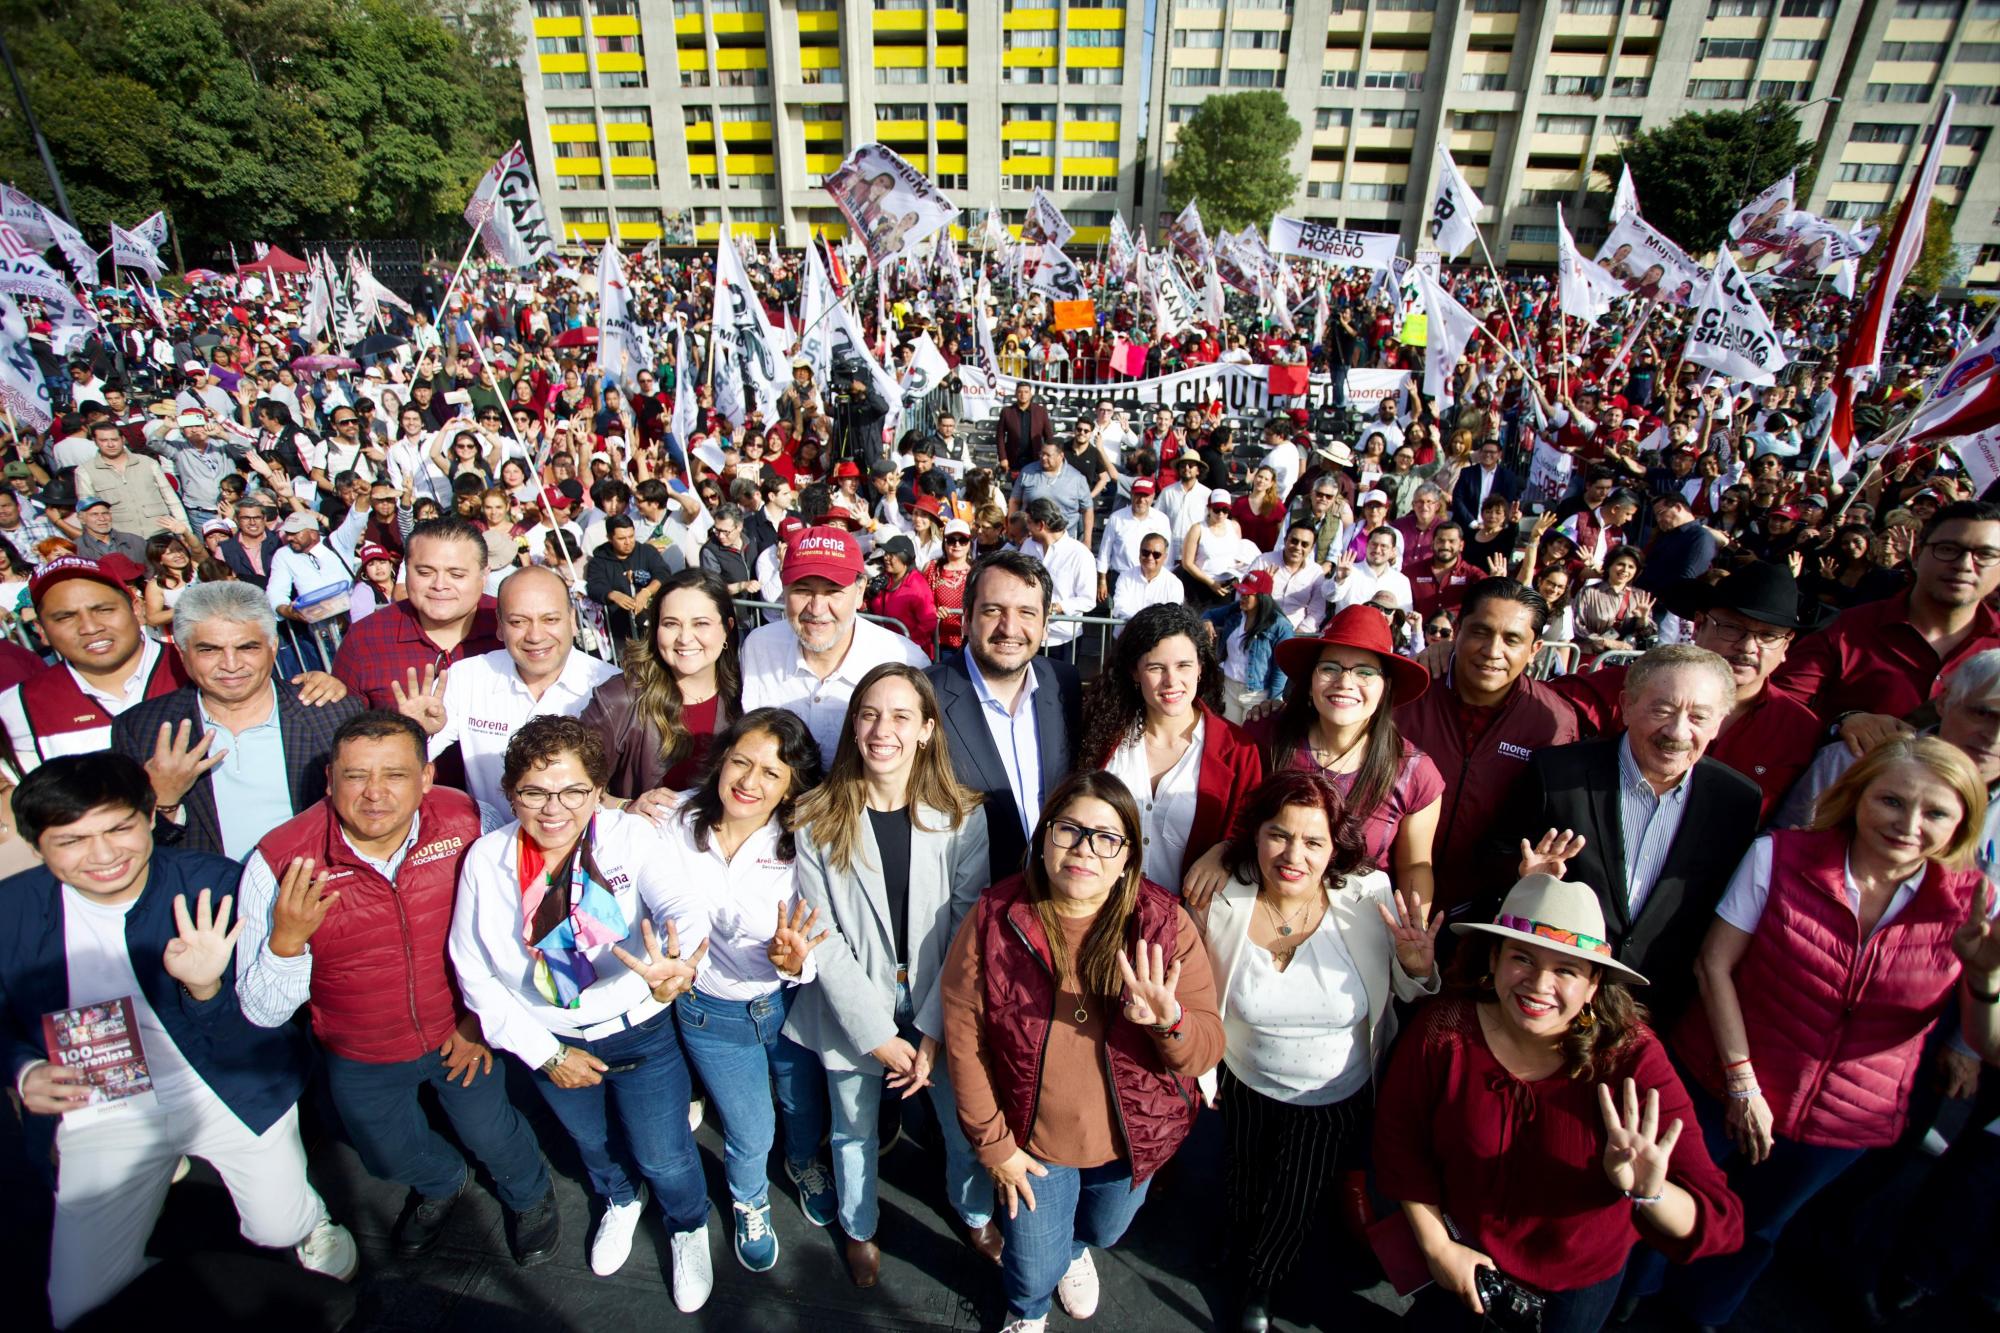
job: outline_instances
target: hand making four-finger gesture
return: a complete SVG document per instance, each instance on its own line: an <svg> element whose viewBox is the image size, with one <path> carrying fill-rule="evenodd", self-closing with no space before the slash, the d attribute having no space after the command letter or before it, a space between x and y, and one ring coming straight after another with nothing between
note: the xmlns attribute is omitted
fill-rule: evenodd
<svg viewBox="0 0 2000 1333"><path fill-rule="evenodd" d="M233 959L234 945L243 928L240 919L233 929L228 924L234 897L225 894L211 911L211 890L204 888L199 892L194 913L191 918L185 895L176 895L172 909L179 934L165 945L163 967L198 1001L210 1000L220 991L220 979Z"/></svg>
<svg viewBox="0 0 2000 1333"><path fill-rule="evenodd" d="M698 966L707 953L708 943L705 939L692 954L682 957L676 924L670 920L666 924L666 946L663 953L650 918L641 918L641 931L644 959L635 957L621 946L613 946L612 953L622 963L645 979L655 999L666 1004L692 988Z"/></svg>
<svg viewBox="0 0 2000 1333"><path fill-rule="evenodd" d="M1658 1199L1666 1187L1669 1159L1683 1128L1683 1121L1677 1118L1661 1130L1658 1089L1648 1089L1642 1102L1634 1079L1625 1078L1622 1090L1622 1112L1607 1084L1599 1084L1599 1103L1607 1133L1602 1168L1613 1187L1635 1198Z"/></svg>
<svg viewBox="0 0 2000 1333"><path fill-rule="evenodd" d="M1567 828L1560 831L1550 829L1532 846L1525 838L1520 841L1521 854L1517 874L1523 878L1533 874L1544 873L1560 879L1566 873L1568 861L1581 853L1586 845L1586 838Z"/></svg>
<svg viewBox="0 0 2000 1333"><path fill-rule="evenodd" d="M442 697L444 681L433 664L424 668L421 678L414 667L407 669L405 682L390 682L397 711L421 725L429 735L435 735L446 727L447 715Z"/></svg>
<svg viewBox="0 0 2000 1333"><path fill-rule="evenodd" d="M1437 938L1446 918L1442 910L1433 914L1415 892L1398 891L1394 895L1397 910L1392 911L1389 905L1377 902L1378 911L1389 932L1398 961L1407 975L1418 981L1428 980L1434 970Z"/></svg>
<svg viewBox="0 0 2000 1333"><path fill-rule="evenodd" d="M1171 1028L1180 1021L1182 1010L1176 994L1181 972L1181 961L1177 958L1168 964L1163 946L1140 941L1134 944L1130 962L1122 953L1118 957L1118 967L1125 990L1123 1013L1126 1019L1138 1025L1157 1028Z"/></svg>
<svg viewBox="0 0 2000 1333"><path fill-rule="evenodd" d="M782 903L778 908L776 930L767 945L767 956L772 965L782 976L793 977L800 975L812 950L829 936L829 930L822 930L815 936L812 931L819 918L818 907L813 907L809 912L804 901L795 899L788 910Z"/></svg>

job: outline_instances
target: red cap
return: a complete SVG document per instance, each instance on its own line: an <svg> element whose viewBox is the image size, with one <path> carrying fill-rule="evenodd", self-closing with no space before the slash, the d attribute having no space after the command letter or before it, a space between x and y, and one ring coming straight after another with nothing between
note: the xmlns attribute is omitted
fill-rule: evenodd
<svg viewBox="0 0 2000 1333"><path fill-rule="evenodd" d="M1770 517L1779 517L1796 520L1802 517L1802 510L1795 504L1789 503L1775 507L1771 512Z"/></svg>
<svg viewBox="0 0 2000 1333"><path fill-rule="evenodd" d="M1154 481L1147 477L1138 477L1131 483L1131 492L1134 496L1143 495L1151 495L1155 493L1156 487Z"/></svg>
<svg viewBox="0 0 2000 1333"><path fill-rule="evenodd" d="M1260 568L1249 571L1240 578L1237 585L1237 594L1271 594L1274 588L1274 582L1271 572L1267 569Z"/></svg>
<svg viewBox="0 0 2000 1333"><path fill-rule="evenodd" d="M569 508L572 503L571 498L556 489L544 487L541 492L541 504L552 508L556 507Z"/></svg>
<svg viewBox="0 0 2000 1333"><path fill-rule="evenodd" d="M798 534L787 544L781 572L781 581L788 586L807 577L822 577L842 586L851 585L863 575L864 567L859 543L844 529L832 526L809 527Z"/></svg>
<svg viewBox="0 0 2000 1333"><path fill-rule="evenodd" d="M779 524L777 528L777 534L781 543L787 543L795 533L803 532L808 527L803 519L794 514L786 516Z"/></svg>
<svg viewBox="0 0 2000 1333"><path fill-rule="evenodd" d="M384 560L396 562L399 558L394 552L379 544L370 542L363 545L359 550L358 557L361 564L365 566L369 562L375 560Z"/></svg>
<svg viewBox="0 0 2000 1333"><path fill-rule="evenodd" d="M30 602L39 610L42 601L49 589L63 582L78 578L90 579L129 593L129 571L117 565L137 568L128 558L114 553L101 561L75 556L60 557L43 565L29 581Z"/></svg>

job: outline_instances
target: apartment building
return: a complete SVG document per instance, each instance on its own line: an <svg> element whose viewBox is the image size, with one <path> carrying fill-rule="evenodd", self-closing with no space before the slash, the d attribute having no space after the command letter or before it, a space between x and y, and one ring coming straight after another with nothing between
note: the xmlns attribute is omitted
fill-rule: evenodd
<svg viewBox="0 0 2000 1333"><path fill-rule="evenodd" d="M1819 151L1820 171L1806 206L1828 217L1856 220L1883 218L1920 165L1925 130L1947 88L1959 95L1937 197L1960 207L1954 232L1970 283L2000 282L2000 169L1984 155L2000 113L2000 2L1990 0L1305 0L1158 0L1145 198L1161 203L1178 127L1208 95L1260 88L1279 90L1304 131L1291 162L1302 181L1296 213L1362 229L1399 231L1412 246L1437 188L1436 143L1442 138L1484 203L1479 222L1497 260L1554 262L1557 203L1585 247L1603 236L1614 183L1591 167L1629 135L1689 111L1741 109L1768 95L1791 101ZM1746 197L1770 182L1745 180Z"/></svg>
<svg viewBox="0 0 2000 1333"><path fill-rule="evenodd" d="M531 0L522 6L523 73L538 180L566 238L577 241L712 241L721 229L798 246L815 231L844 236L845 224L820 185L854 146L880 141L932 176L967 212L998 205L1017 223L1038 186L1054 197L1078 229L1078 244L1101 243L1115 211L1131 216L1142 175L1142 0L862 0Z"/></svg>

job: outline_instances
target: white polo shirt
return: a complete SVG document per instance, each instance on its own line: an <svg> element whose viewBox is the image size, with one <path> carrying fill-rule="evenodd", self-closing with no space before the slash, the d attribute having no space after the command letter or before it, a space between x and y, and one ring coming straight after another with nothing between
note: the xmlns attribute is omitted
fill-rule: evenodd
<svg viewBox="0 0 2000 1333"><path fill-rule="evenodd" d="M526 720L543 715L579 716L600 684L620 674L619 669L572 648L558 678L536 699L529 695L507 650L498 649L457 662L446 671L443 699L447 715L446 726L430 739L429 754L434 759L454 742L459 744L467 779L467 791L479 805L483 829L493 829L512 821L514 817L501 789L505 750L512 735Z"/></svg>
<svg viewBox="0 0 2000 1333"><path fill-rule="evenodd" d="M1190 490L1177 482L1161 489L1155 497L1154 512L1165 515L1170 523L1169 567L1176 568L1181 564L1181 553L1188 532L1204 519L1211 487L1198 483Z"/></svg>
<svg viewBox="0 0 2000 1333"><path fill-rule="evenodd" d="M709 833L706 850L697 847L687 804L662 829L670 863L670 881L690 886L703 906L709 930L709 953L696 985L703 994L729 1002L746 1003L774 993L786 985L807 983L817 979L816 950L809 955L797 979L782 977L768 959L767 948L780 912L797 902L793 861L779 858L776 844L783 830L774 818L748 837L729 859L713 829Z"/></svg>
<svg viewBox="0 0 2000 1333"><path fill-rule="evenodd" d="M930 658L907 638L856 615L848 651L833 672L823 680L808 667L790 624L782 620L756 628L744 640L741 655L744 711L760 707L782 707L800 716L819 745L823 762L830 765L836 750L850 697L862 678L877 665L892 661L922 668L930 665Z"/></svg>

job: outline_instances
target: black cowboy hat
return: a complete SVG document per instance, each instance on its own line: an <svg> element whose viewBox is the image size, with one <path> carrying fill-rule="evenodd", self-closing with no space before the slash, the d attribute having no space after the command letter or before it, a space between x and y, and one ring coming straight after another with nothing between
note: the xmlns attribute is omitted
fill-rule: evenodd
<svg viewBox="0 0 2000 1333"><path fill-rule="evenodd" d="M1685 619L1710 610L1726 610L1780 628L1807 631L1817 628L1825 618L1824 607L1802 598L1797 582L1788 570L1767 562L1751 561L1712 583L1699 579L1682 580L1663 598L1663 606Z"/></svg>

